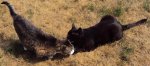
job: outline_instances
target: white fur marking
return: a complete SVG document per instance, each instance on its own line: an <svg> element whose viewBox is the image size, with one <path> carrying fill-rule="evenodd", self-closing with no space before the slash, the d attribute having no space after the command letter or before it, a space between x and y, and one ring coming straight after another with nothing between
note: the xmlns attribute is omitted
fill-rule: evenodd
<svg viewBox="0 0 150 66"><path fill-rule="evenodd" d="M28 50L26 49L28 48L24 47L23 46L24 50Z"/></svg>
<svg viewBox="0 0 150 66"><path fill-rule="evenodd" d="M71 56L75 51L75 49L73 48L70 53Z"/></svg>
<svg viewBox="0 0 150 66"><path fill-rule="evenodd" d="M72 51L71 49L70 55L72 55L75 51L75 49L71 42L68 40L68 41L71 45L72 47Z"/></svg>

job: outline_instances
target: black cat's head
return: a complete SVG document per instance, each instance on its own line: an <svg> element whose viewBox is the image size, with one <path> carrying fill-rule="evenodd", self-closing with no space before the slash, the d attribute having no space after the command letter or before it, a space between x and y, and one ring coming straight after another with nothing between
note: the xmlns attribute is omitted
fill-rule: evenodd
<svg viewBox="0 0 150 66"><path fill-rule="evenodd" d="M75 41L76 42L80 40L84 35L84 32L82 28L78 28L78 30L73 23L72 26L72 27L70 31L68 32L67 39L71 41L71 42L73 45Z"/></svg>

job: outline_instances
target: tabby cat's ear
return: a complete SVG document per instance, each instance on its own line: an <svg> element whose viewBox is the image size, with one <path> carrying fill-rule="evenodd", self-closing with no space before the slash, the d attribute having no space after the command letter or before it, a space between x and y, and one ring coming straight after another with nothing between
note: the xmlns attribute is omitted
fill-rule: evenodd
<svg viewBox="0 0 150 66"><path fill-rule="evenodd" d="M74 22L72 25L72 29L70 30L77 30L77 27L76 29Z"/></svg>

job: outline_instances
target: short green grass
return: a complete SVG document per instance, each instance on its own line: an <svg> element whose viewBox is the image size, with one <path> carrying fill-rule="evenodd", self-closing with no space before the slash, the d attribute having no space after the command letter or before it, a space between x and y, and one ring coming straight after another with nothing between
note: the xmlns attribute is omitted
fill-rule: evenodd
<svg viewBox="0 0 150 66"><path fill-rule="evenodd" d="M120 40L118 45L119 45L121 49L120 54L120 56L119 54L121 61L122 59L121 64L123 60L123 62L126 61L128 62L130 58L129 56L133 53L134 49L134 47L127 45L131 43L129 42L128 42L126 38L125 39L125 35L124 38L123 38Z"/></svg>
<svg viewBox="0 0 150 66"><path fill-rule="evenodd" d="M33 9L29 9L25 12L28 14L28 18L31 19L33 17L34 13L32 10Z"/></svg>
<svg viewBox="0 0 150 66"><path fill-rule="evenodd" d="M122 15L124 11L122 7L118 6L113 10L113 15L118 17Z"/></svg>
<svg viewBox="0 0 150 66"><path fill-rule="evenodd" d="M147 26L150 27L150 20L147 21Z"/></svg>
<svg viewBox="0 0 150 66"><path fill-rule="evenodd" d="M133 51L135 49L127 47L123 47L120 55L120 59L124 61L128 61L129 60L129 56Z"/></svg>
<svg viewBox="0 0 150 66"><path fill-rule="evenodd" d="M150 1L149 0L145 0L147 1L143 2L143 8L148 12L150 12Z"/></svg>
<svg viewBox="0 0 150 66"><path fill-rule="evenodd" d="M98 10L99 17L100 16L104 16L105 15L112 14L112 10L108 8L105 6L102 7L102 8Z"/></svg>
<svg viewBox="0 0 150 66"><path fill-rule="evenodd" d="M87 5L87 9L90 11L94 11L95 9L95 8L94 4L90 3Z"/></svg>
<svg viewBox="0 0 150 66"><path fill-rule="evenodd" d="M100 9L99 9L98 13L100 13L98 14L102 16L107 15L113 15L117 17L120 17L122 14L123 16L124 10L121 6L117 6L113 8L110 8L112 9L105 7L107 6L104 6Z"/></svg>
<svg viewBox="0 0 150 66"><path fill-rule="evenodd" d="M124 66L129 63L130 59L130 57L129 57L133 52L134 49L132 48L127 47L123 47L121 51L120 56L121 61L117 63L119 64L116 65L120 66Z"/></svg>

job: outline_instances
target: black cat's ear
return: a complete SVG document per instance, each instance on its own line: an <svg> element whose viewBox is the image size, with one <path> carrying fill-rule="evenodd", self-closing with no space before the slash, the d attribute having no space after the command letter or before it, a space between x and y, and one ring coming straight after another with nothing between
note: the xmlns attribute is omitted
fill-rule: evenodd
<svg viewBox="0 0 150 66"><path fill-rule="evenodd" d="M82 31L82 28L79 28L78 31Z"/></svg>
<svg viewBox="0 0 150 66"><path fill-rule="evenodd" d="M77 30L74 23L72 25L72 29L70 30Z"/></svg>
<svg viewBox="0 0 150 66"><path fill-rule="evenodd" d="M78 32L81 36L83 34L83 30L84 29L80 28L79 27Z"/></svg>

